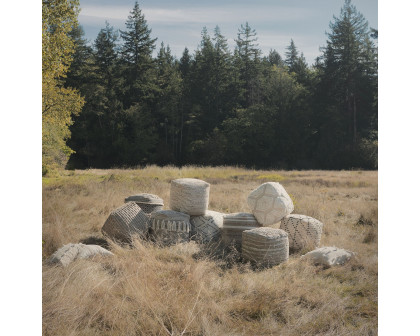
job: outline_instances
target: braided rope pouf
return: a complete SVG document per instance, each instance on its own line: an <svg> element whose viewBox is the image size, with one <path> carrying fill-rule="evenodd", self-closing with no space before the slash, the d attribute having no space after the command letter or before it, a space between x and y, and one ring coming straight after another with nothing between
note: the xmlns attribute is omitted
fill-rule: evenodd
<svg viewBox="0 0 420 336"><path fill-rule="evenodd" d="M163 201L159 196L152 194L144 193L140 193L142 194L133 195L126 198L125 199L125 203L132 201L136 203L143 211L145 213L150 216L150 214L154 211L162 210L164 205Z"/></svg>
<svg viewBox="0 0 420 336"><path fill-rule="evenodd" d="M205 215L199 216L191 216L190 222L191 224L191 235L193 239L201 243L209 243L210 241L217 242L221 237L221 232L223 225L223 214L215 211L211 211L207 210Z"/></svg>
<svg viewBox="0 0 420 336"><path fill-rule="evenodd" d="M191 227L190 220L190 216L186 214L170 210L159 210L151 214L151 228L152 234L158 242L159 241L165 245L169 245L187 241L189 240L189 238Z"/></svg>
<svg viewBox="0 0 420 336"><path fill-rule="evenodd" d="M290 214L282 219L280 223L280 228L286 231L289 235L289 242L291 251L295 251L299 250L303 248L309 248L311 249L319 246L321 238L323 225L320 221L311 217L303 215L295 214Z"/></svg>
<svg viewBox="0 0 420 336"><path fill-rule="evenodd" d="M115 240L125 242L131 241L133 235L136 234L143 236L147 234L150 219L135 202L129 202L111 212L111 213L102 228L103 234Z"/></svg>
<svg viewBox="0 0 420 336"><path fill-rule="evenodd" d="M242 233L242 257L246 260L265 266L270 266L277 265L287 260L289 256L289 244L288 235L284 230L266 227L262 227L244 231Z"/></svg>
<svg viewBox="0 0 420 336"><path fill-rule="evenodd" d="M182 178L182 179L171 180L170 197L170 208L175 211L182 212L191 215L199 216L200 215L204 215L208 207L210 184L201 180L189 178Z"/></svg>
<svg viewBox="0 0 420 336"><path fill-rule="evenodd" d="M276 182L268 182L261 185L250 193L247 199L247 202L251 210L258 222L264 226L268 226L278 222L284 217L292 212L294 208L293 202L288 194L282 185Z"/></svg>
<svg viewBox="0 0 420 336"><path fill-rule="evenodd" d="M257 228L261 226L257 221L253 215L249 213L235 213L231 214L228 214L224 216L223 226L222 231L222 241L224 246L228 246L231 244L233 244L239 252L241 250L242 240L242 232L246 230Z"/></svg>

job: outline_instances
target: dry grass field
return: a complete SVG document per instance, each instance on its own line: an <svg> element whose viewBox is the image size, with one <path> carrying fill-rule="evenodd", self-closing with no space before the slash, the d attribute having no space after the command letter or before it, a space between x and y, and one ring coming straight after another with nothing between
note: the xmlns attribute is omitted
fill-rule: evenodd
<svg viewBox="0 0 420 336"><path fill-rule="evenodd" d="M186 167L180 169L172 167L160 168L153 166L144 169L126 170L92 170L63 172L57 177L43 179L43 335L321 335L376 335L378 328L378 242L378 172L352 171L258 171L227 167L210 168ZM111 244L113 257L76 261L66 268L48 265L45 261L58 247L71 242L75 243L88 237L101 237L100 230L111 210L123 204L126 196L142 192L157 194L164 199L166 210L169 203L170 180L181 177L199 178L211 183L209 209L227 213L249 211L245 200L249 192L263 182L278 181L285 187L295 204L295 213L309 215L325 223L321 246L335 246L356 252L357 256L344 266L328 268L312 265L299 258L302 253L292 254L287 262L269 269L254 269L248 264L242 263L237 255L226 255L223 259L193 242L163 248L138 239L130 249Z"/></svg>

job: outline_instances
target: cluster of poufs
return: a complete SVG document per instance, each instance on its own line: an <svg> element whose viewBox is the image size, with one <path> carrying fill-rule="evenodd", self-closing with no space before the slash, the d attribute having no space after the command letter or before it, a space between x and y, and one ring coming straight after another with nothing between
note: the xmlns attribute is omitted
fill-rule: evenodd
<svg viewBox="0 0 420 336"><path fill-rule="evenodd" d="M127 197L124 205L112 211L102 228L102 233L113 241L130 243L136 235L166 245L171 245L192 240L202 244L217 244L223 248L234 249L239 252L244 260L258 265L275 266L289 259L289 252L312 249L319 246L321 238L323 225L320 221L311 217L292 213L294 209L293 201L281 184L274 182L264 183L250 193L247 200L251 212L227 214L208 210L210 188L210 184L198 179L182 178L171 181L169 210L163 210L163 201L159 196L144 193ZM313 250L305 255L316 262L331 265L344 263L352 256L351 252L331 247ZM71 257L82 248L78 245L72 254L66 250ZM62 255L63 251L58 250L52 258ZM270 227L278 223L278 228Z"/></svg>

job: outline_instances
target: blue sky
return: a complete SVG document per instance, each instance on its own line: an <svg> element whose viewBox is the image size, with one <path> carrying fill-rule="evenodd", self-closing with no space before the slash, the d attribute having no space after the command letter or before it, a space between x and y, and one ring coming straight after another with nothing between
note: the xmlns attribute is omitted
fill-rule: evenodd
<svg viewBox="0 0 420 336"><path fill-rule="evenodd" d="M308 63L312 64L315 58L320 54L319 47L325 45L326 37L325 32L329 30L329 22L333 20L333 15L339 16L344 0L264 0L260 1L240 0L215 0L211 1L187 0L170 1L166 0L140 0L139 4L152 31L152 37L158 37L157 48L162 41L169 45L174 55L180 57L185 46L191 51L196 50L201 38L201 30L205 25L210 33L217 24L221 28L222 33L227 39L232 51L235 44L234 40L237 36L238 28L247 21L257 31L259 47L267 55L270 49L276 49L283 57L286 48L292 38L299 50L303 52ZM100 29L104 27L106 19L115 29L125 30L125 22L130 11L134 5L135 0L122 0L118 1L104 0L80 0L81 13L78 20L85 30L86 38L93 42ZM368 21L370 27L378 28L378 0L353 0L352 2Z"/></svg>

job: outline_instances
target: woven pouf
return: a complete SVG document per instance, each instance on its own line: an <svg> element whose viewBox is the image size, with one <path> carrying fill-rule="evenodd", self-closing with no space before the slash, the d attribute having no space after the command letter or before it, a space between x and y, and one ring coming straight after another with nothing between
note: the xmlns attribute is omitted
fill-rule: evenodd
<svg viewBox="0 0 420 336"><path fill-rule="evenodd" d="M262 227L249 230L242 231L242 257L246 260L265 266L270 266L277 265L287 260L289 256L289 244L288 235L284 230L266 227Z"/></svg>
<svg viewBox="0 0 420 336"><path fill-rule="evenodd" d="M276 182L268 182L261 185L250 193L247 199L247 202L253 214L258 222L264 226L268 226L280 221L284 217L289 214L294 210L293 202L282 185Z"/></svg>
<svg viewBox="0 0 420 336"><path fill-rule="evenodd" d="M79 243L75 244L70 243L70 244L65 245L56 251L49 259L49 263L55 264L59 264L65 267L77 259L84 259L96 256L96 255L107 256L112 256L113 253L97 245L87 245Z"/></svg>
<svg viewBox="0 0 420 336"><path fill-rule="evenodd" d="M155 211L162 210L164 205L163 201L159 196L152 194L144 193L140 193L142 194L133 195L126 198L125 199L125 203L132 201L136 203L143 211L145 213L150 216L151 213Z"/></svg>
<svg viewBox="0 0 420 336"><path fill-rule="evenodd" d="M284 230L288 233L289 237L290 250L295 251L299 250L303 248L313 248L319 246L321 238L323 225L320 221L311 217L303 215L295 214L290 214L282 219L280 223L280 229Z"/></svg>
<svg viewBox="0 0 420 336"><path fill-rule="evenodd" d="M129 202L111 212L111 213L102 228L103 234L115 240L125 242L131 241L133 235L137 234L141 236L147 235L150 219L135 202Z"/></svg>
<svg viewBox="0 0 420 336"><path fill-rule="evenodd" d="M223 225L223 214L215 211L211 211L207 210L205 215L199 216L191 216L190 222L191 224L191 238L201 243L205 243L214 242L218 241L221 237L221 232Z"/></svg>
<svg viewBox="0 0 420 336"><path fill-rule="evenodd" d="M243 231L261 227L261 224L259 224L253 215L249 213L235 213L231 214L228 214L224 216L223 226L222 231L222 241L224 246L228 246L232 243L240 252L242 241L242 233Z"/></svg>
<svg viewBox="0 0 420 336"><path fill-rule="evenodd" d="M195 216L204 215L208 207L210 184L201 180L189 178L182 178L182 179L171 180L170 199L170 208L175 211L181 212Z"/></svg>
<svg viewBox="0 0 420 336"><path fill-rule="evenodd" d="M154 238L165 245L169 245L178 243L188 241L191 229L190 216L186 214L170 210L159 210L151 214L151 232Z"/></svg>

